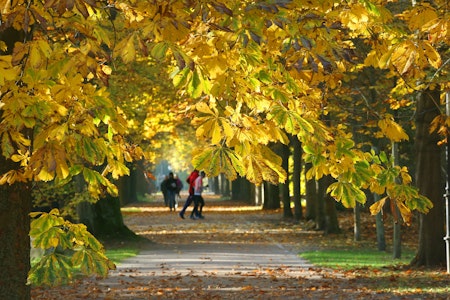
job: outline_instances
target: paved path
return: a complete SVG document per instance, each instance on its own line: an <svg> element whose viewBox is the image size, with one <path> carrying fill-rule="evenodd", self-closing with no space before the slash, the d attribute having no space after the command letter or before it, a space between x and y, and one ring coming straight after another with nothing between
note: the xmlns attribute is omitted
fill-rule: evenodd
<svg viewBox="0 0 450 300"><path fill-rule="evenodd" d="M316 299L400 299L390 295L382 295L367 288L367 283L343 274L313 267L296 254L302 251L313 249L319 245L316 241L322 233L304 230L301 224L283 221L281 212L264 212L253 207L234 207L207 199L204 220L181 219L177 213L169 212L167 208L156 205L141 205L140 212L124 212L124 221L130 229L151 241L145 245L139 255L123 261L106 279L96 278L83 279L70 286L47 289L35 289L32 300L58 300L101 299L105 300L176 299Z"/></svg>
<svg viewBox="0 0 450 300"><path fill-rule="evenodd" d="M129 224L129 228L157 242L137 256L123 261L114 272L111 272L108 279L99 282L102 287L113 290L121 286L132 286L128 296L123 292L121 298L149 299L149 293L155 297L181 299L244 299L248 297L242 295L242 291L256 293L260 299L271 298L283 295L283 299L289 299L289 293L294 294L291 299L297 299L298 281L304 278L323 278L319 273L310 271L312 265L299 257L297 253L272 238L268 233L271 229L264 226L255 229L255 222L262 217L260 212L239 215L214 211L210 207L205 220L183 220L174 214L160 213L151 224L132 216L134 223ZM280 219L279 214L266 217ZM142 289L142 295L135 292Z"/></svg>

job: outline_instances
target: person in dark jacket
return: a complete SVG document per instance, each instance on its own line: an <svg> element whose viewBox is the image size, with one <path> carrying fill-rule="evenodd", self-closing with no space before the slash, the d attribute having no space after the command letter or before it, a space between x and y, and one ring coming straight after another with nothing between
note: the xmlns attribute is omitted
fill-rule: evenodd
<svg viewBox="0 0 450 300"><path fill-rule="evenodd" d="M160 185L160 189L163 195L163 199L164 199L165 206L168 206L167 189L166 183L168 179L168 176L166 175Z"/></svg>
<svg viewBox="0 0 450 300"><path fill-rule="evenodd" d="M171 211L176 209L175 206L175 199L177 192L177 183L175 178L173 172L170 172L167 179L162 183L162 187L161 189L166 191L167 199L167 205L169 206L170 210Z"/></svg>

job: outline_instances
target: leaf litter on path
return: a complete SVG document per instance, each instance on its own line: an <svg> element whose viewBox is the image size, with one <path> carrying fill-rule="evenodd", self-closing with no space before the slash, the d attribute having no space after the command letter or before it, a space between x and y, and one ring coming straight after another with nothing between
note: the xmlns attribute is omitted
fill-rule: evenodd
<svg viewBox="0 0 450 300"><path fill-rule="evenodd" d="M131 258L119 265L117 270L112 272L107 279L93 277L77 280L72 285L50 288L32 288L32 299L241 299L447 299L430 291L416 290L416 294L405 294L383 290L379 291L380 282L389 282L393 286L404 283L405 276L382 271L357 270L347 271L336 271L315 267L297 257L297 253L303 251L325 249L331 242L348 243L348 238L342 235L324 237L320 231L307 230L306 222L297 222L282 219L282 211L263 211L241 203L221 202L207 199L204 211L206 219L200 220L181 219L177 214L156 203L139 204L140 212L124 212L124 220L129 228L152 242L145 247L137 257ZM406 277L417 279L421 275L414 271L409 270ZM442 281L442 274L437 272L436 278ZM449 279L443 282L448 285Z"/></svg>

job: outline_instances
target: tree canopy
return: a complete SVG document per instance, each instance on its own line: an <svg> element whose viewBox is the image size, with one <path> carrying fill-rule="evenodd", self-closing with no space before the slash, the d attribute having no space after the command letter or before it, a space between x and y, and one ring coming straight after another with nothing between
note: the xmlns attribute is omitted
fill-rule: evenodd
<svg viewBox="0 0 450 300"><path fill-rule="evenodd" d="M122 137L132 126L113 102L106 89L117 58L128 64L141 57L151 56L156 64L167 64L167 73L188 103L185 109L196 116L193 120L197 138L207 142L193 152L193 164L214 176L223 171L231 180L242 175L259 185L262 181L283 182L286 176L280 165L280 160L267 145L274 141L289 143L285 133L297 135L304 145L307 160L315 165L308 175L317 178L329 174L339 180L328 189L332 195L346 206L365 201L363 187L381 193L385 191L402 206L426 212L431 205L414 190L406 170L372 153L361 151L353 141L348 124L336 122L327 123L326 119L336 111L331 98L340 93L343 85L356 70L371 67L387 69L385 76L395 82L384 102L407 103L411 93L429 88L444 88L448 81L440 53L448 54L448 21L444 2L392 5L383 2L355 1L323 1L316 3L283 0L262 2L242 1L156 1L144 4L137 2L49 1L38 2L2 2L2 31L25 32L23 39L10 46L5 38L1 43L2 50L12 52L1 56L3 70L0 76L2 124L0 133L3 156L18 163L18 167L2 175L0 183L5 184L28 180L67 180L82 173L95 195L104 186L111 194L117 192L107 175L117 178L128 173L125 162L144 155L140 148L126 143ZM379 133L393 141L405 140L408 136L390 114L384 112L378 116ZM369 46L367 57L358 57L356 40ZM435 128L440 128L445 117L435 121ZM106 164L101 172L91 169ZM394 179L400 176L403 180L399 186ZM32 129L32 135L25 135L24 129ZM126 97L121 104L126 105Z"/></svg>

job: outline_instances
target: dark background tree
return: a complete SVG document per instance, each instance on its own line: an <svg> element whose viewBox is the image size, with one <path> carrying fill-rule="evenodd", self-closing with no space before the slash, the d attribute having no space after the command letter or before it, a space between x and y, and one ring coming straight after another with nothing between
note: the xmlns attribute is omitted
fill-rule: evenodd
<svg viewBox="0 0 450 300"><path fill-rule="evenodd" d="M433 207L427 215L420 214L419 247L416 257L411 264L418 266L441 266L445 264L446 258L443 238L445 235L444 227L445 221L445 213L443 196L444 184L441 165L441 148L438 144L440 137L435 131L430 133L431 123L439 114L440 90L426 90L418 99L416 117L416 159L416 179L419 190L433 202Z"/></svg>

